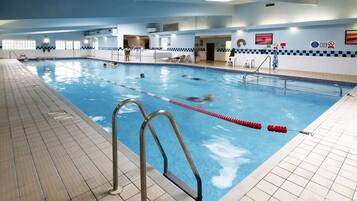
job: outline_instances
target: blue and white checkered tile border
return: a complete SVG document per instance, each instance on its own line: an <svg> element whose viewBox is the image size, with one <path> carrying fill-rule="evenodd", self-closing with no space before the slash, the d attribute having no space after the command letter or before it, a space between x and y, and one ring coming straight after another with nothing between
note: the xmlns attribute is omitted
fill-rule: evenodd
<svg viewBox="0 0 357 201"><path fill-rule="evenodd" d="M94 49L94 47L86 46L82 46L81 49Z"/></svg>
<svg viewBox="0 0 357 201"><path fill-rule="evenodd" d="M166 50L170 51L185 52L193 52L194 50L194 48L169 48Z"/></svg>
<svg viewBox="0 0 357 201"><path fill-rule="evenodd" d="M57 49L53 46L37 46L36 48L37 50L40 49L44 49L46 50Z"/></svg>
<svg viewBox="0 0 357 201"><path fill-rule="evenodd" d="M232 49L222 48L217 48L216 51L219 52L230 52L231 50Z"/></svg>
<svg viewBox="0 0 357 201"><path fill-rule="evenodd" d="M330 57L349 57L356 58L357 56L357 51L339 51L331 50L333 51L321 50L288 50L284 49L286 50L278 50L278 55L302 56L311 56ZM274 54L274 50L270 49L236 49L235 52L241 54Z"/></svg>

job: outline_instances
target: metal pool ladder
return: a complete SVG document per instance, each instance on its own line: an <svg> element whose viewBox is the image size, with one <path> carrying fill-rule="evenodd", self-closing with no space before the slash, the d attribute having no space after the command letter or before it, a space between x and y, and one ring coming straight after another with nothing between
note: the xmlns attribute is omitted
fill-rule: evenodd
<svg viewBox="0 0 357 201"><path fill-rule="evenodd" d="M164 171L163 175L182 190L196 201L202 201L202 181L197 169L184 141L175 121L173 117L168 111L161 110L154 112L149 115L145 112L143 105L136 99L126 99L118 104L114 110L112 116L112 133L113 155L113 189L108 192L111 194L119 194L122 190L118 183L118 164L117 141L117 114L123 106L129 103L135 104L139 109L144 119L140 129L140 168L141 190L141 201L147 201L146 170L146 160L145 131L147 127L148 127L161 154L163 158L164 162ZM193 190L191 187L181 180L168 170L168 158L154 129L150 124L151 120L160 115L167 117L170 122L187 160L196 179L197 185L197 191Z"/></svg>

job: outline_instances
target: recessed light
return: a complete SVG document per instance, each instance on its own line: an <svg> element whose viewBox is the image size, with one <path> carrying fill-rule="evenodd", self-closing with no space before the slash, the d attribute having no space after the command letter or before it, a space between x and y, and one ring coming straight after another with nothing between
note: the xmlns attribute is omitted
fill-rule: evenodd
<svg viewBox="0 0 357 201"><path fill-rule="evenodd" d="M233 0L206 0L204 1L215 2L229 2Z"/></svg>
<svg viewBox="0 0 357 201"><path fill-rule="evenodd" d="M297 27L290 27L290 29L289 29L291 32L295 32L299 30L298 29Z"/></svg>

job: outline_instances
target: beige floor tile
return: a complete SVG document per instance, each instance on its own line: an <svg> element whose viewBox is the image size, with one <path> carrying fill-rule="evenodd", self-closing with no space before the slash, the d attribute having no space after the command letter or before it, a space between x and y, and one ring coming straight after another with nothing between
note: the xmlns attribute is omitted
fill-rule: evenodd
<svg viewBox="0 0 357 201"><path fill-rule="evenodd" d="M271 196L268 194L257 188L254 188L250 190L247 194L248 197L256 201L267 201Z"/></svg>

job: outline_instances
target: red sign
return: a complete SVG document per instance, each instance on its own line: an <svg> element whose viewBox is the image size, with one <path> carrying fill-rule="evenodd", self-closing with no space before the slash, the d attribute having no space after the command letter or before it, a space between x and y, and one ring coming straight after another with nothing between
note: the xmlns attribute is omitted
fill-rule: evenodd
<svg viewBox="0 0 357 201"><path fill-rule="evenodd" d="M345 44L348 45L356 45L357 43L357 30L347 30L345 33Z"/></svg>
<svg viewBox="0 0 357 201"><path fill-rule="evenodd" d="M261 34L256 34L255 37L255 44L260 45L271 45L273 42L273 34L271 33L263 33Z"/></svg>

